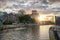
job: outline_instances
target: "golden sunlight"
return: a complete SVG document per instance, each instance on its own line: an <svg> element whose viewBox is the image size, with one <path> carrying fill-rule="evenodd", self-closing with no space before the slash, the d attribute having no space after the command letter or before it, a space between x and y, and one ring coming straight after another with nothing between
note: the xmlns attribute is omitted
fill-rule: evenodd
<svg viewBox="0 0 60 40"><path fill-rule="evenodd" d="M55 23L55 15L51 14L47 15L43 14L41 14L37 16L36 17L35 19L38 24L41 24L49 22L49 23L52 22L50 23Z"/></svg>
<svg viewBox="0 0 60 40"><path fill-rule="evenodd" d="M44 15L40 15L38 18L38 20L43 21L45 21L46 16Z"/></svg>

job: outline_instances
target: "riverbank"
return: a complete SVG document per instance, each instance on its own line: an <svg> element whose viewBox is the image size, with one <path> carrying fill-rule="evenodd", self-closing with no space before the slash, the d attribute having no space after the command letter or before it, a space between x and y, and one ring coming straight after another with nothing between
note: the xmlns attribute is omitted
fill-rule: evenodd
<svg viewBox="0 0 60 40"><path fill-rule="evenodd" d="M28 27L32 26L30 27L35 26L40 26L37 24L16 24L12 25L2 25L0 26L0 30L9 29L11 29L14 28L12 29L17 28L24 28Z"/></svg>

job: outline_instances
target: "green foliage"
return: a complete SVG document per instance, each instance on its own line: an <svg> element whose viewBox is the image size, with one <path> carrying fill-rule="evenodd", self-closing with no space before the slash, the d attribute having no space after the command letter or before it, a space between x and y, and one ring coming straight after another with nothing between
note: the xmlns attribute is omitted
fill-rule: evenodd
<svg viewBox="0 0 60 40"><path fill-rule="evenodd" d="M15 22L16 21L11 20L7 20L2 23L5 25L9 25Z"/></svg>
<svg viewBox="0 0 60 40"><path fill-rule="evenodd" d="M19 19L20 23L35 23L35 20L33 19L28 15L22 15L24 16L20 16Z"/></svg>

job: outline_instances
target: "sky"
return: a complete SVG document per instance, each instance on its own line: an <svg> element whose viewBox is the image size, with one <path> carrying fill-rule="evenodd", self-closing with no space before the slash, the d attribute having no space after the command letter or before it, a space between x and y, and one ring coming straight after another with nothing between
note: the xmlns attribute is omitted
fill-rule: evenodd
<svg viewBox="0 0 60 40"><path fill-rule="evenodd" d="M31 5L34 5L34 2L33 4L34 0L0 0L0 11L6 11L11 12L13 10L26 9L28 9L33 6Z"/></svg>
<svg viewBox="0 0 60 40"><path fill-rule="evenodd" d="M34 9L38 9L41 10L39 9L46 10L52 10L54 8L60 8L59 4L60 6L60 0L0 0L0 11L13 12L15 12L21 9L25 9L26 10L34 8ZM56 11L56 10L55 9L55 11Z"/></svg>

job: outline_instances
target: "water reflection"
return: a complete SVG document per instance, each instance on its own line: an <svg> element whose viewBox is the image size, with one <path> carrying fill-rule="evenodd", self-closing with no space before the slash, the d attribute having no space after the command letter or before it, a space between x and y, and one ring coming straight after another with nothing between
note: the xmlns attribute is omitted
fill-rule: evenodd
<svg viewBox="0 0 60 40"><path fill-rule="evenodd" d="M49 40L49 28L52 26L53 28L53 25L40 25L42 26L29 26L25 28L27 29L23 29L19 30L21 29L17 30L10 29L6 30L3 30L3 32L0 31L1 32L0 35L1 33L0 38L2 40Z"/></svg>
<svg viewBox="0 0 60 40"><path fill-rule="evenodd" d="M39 30L40 34L40 40L49 40L49 28L51 27L55 27L52 25L43 25L39 27L40 32Z"/></svg>

